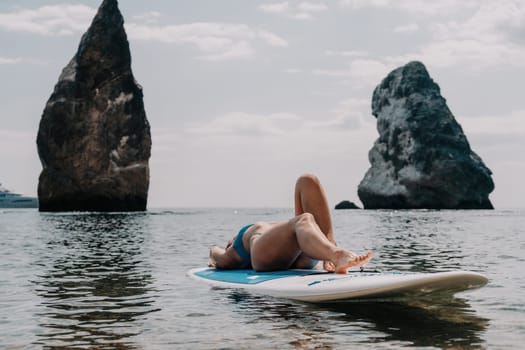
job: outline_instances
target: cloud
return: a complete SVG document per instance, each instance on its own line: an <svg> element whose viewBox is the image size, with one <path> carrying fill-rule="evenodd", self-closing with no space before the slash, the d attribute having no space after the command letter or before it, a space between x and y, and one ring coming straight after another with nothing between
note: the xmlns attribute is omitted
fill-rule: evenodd
<svg viewBox="0 0 525 350"><path fill-rule="evenodd" d="M184 44L192 46L204 54L198 57L208 60L222 60L247 57L254 55L256 51L257 40L269 46L274 47L285 47L289 45L286 40L271 32L264 30L258 30L244 24L238 24L214 22L200 22L187 24L159 26L161 25L148 25L132 23L127 24L126 27L130 38L137 40L156 41L165 43Z"/></svg>
<svg viewBox="0 0 525 350"><path fill-rule="evenodd" d="M503 0L496 3L490 2L483 2L471 16L461 22L449 21L432 26L434 37L432 41L424 46L417 52L407 55L412 58L416 58L433 65L441 67L464 66L476 71L492 68L506 66L525 67L525 48L522 43L515 41L525 30L525 3L513 0ZM399 57L406 61L407 58Z"/></svg>
<svg viewBox="0 0 525 350"><path fill-rule="evenodd" d="M319 118L309 119L297 114L286 112L277 112L266 114L239 112L233 112L224 114L203 122L189 124L184 130L185 134L189 135L210 137L217 136L240 137L263 137L267 136L281 138L287 138L299 134L303 135L320 132L319 137L325 137L320 133L346 133L349 129L356 130L374 121L370 111L370 101L365 99L349 98L338 102L331 111Z"/></svg>
<svg viewBox="0 0 525 350"><path fill-rule="evenodd" d="M408 25L396 27L393 32L407 33L419 30L423 25L426 32L432 33L430 39L406 53L393 56L373 57L371 53L360 51L325 51L327 57L348 57L350 60L344 69L315 69L315 74L353 80L365 84L375 84L391 70L410 61L417 60L424 62L429 67L445 68L460 67L476 74L482 71L511 68L525 68L525 36L525 3L517 0L501 0L496 3L489 1L479 1L474 3L470 1L460 2L446 0L433 3L423 2L430 7L427 14L439 14L447 8L468 9L467 13L463 13L461 21L447 19L443 22L429 21L423 24L415 22ZM419 0L408 0L402 1L380 0L367 1L349 0L340 3L355 8L368 6L383 7L387 9L395 8L409 12L417 19L419 15L418 7L423 3ZM415 8L408 8L406 4L414 4Z"/></svg>
<svg viewBox="0 0 525 350"><path fill-rule="evenodd" d="M343 133L357 131L366 125L372 123L374 119L371 115L370 108L370 101L363 99L349 98L341 101L333 108L328 118L322 120L310 121L305 122L302 128L304 130L309 130L327 133Z"/></svg>
<svg viewBox="0 0 525 350"><path fill-rule="evenodd" d="M0 57L0 65L7 65L18 64L23 62L23 59L19 58L14 58Z"/></svg>
<svg viewBox="0 0 525 350"><path fill-rule="evenodd" d="M413 14L427 16L450 16L450 15L467 9L476 7L480 2L476 0L464 0L460 1L454 0L441 0L437 1L419 0L340 0L339 4L344 7L348 7L356 10L369 7L382 8L389 11L396 10Z"/></svg>
<svg viewBox="0 0 525 350"><path fill-rule="evenodd" d="M392 69L389 65L377 60L371 59L356 59L352 61L351 60L349 70L351 78L356 78L362 80L366 80L377 81L381 79Z"/></svg>
<svg viewBox="0 0 525 350"><path fill-rule="evenodd" d="M349 98L343 100L339 102L333 110L334 115L338 118L340 118L344 121L343 125L347 127L352 126L352 128L360 127L367 123L374 122L374 119L371 114L371 104L370 100L366 99Z"/></svg>
<svg viewBox="0 0 525 350"><path fill-rule="evenodd" d="M306 1L300 2L291 2L287 1L285 2L273 3L261 5L258 7L260 11L270 14L276 15L292 19L299 20L310 20L315 19L315 15L327 10L328 8L325 3L319 2L310 2Z"/></svg>
<svg viewBox="0 0 525 350"><path fill-rule="evenodd" d="M481 3L474 14L465 20L460 22L456 21L449 21L439 25L434 28L438 34L438 38L445 39L451 37L460 39L483 38L483 40L492 42L500 40L508 40L513 31L523 31L525 28L525 3L517 0L501 0L497 2L486 1Z"/></svg>
<svg viewBox="0 0 525 350"><path fill-rule="evenodd" d="M431 43L421 48L419 52L393 57L389 57L388 60L395 63L402 64L412 60L420 60L431 66L444 68L456 66L462 66L469 70L477 72L492 68L513 66L520 67L525 67L525 51L521 46L502 42L488 42L481 38L471 39L452 39L441 41Z"/></svg>
<svg viewBox="0 0 525 350"><path fill-rule="evenodd" d="M487 134L491 133L494 134L520 134L523 140L525 140L525 110L516 110L506 114L496 115L483 115L462 117L460 121L463 126L468 129L468 133Z"/></svg>
<svg viewBox="0 0 525 350"><path fill-rule="evenodd" d="M159 12L155 11L151 11L138 15L133 16L133 20L137 22L139 22L151 25L153 24L157 24L162 16L163 15Z"/></svg>
<svg viewBox="0 0 525 350"><path fill-rule="evenodd" d="M48 63L45 61L41 60L32 58L14 57L1 57L0 55L0 65L11 65L24 64L41 65L45 65Z"/></svg>
<svg viewBox="0 0 525 350"><path fill-rule="evenodd" d="M205 123L192 123L186 130L189 134L211 135L242 136L265 135L280 135L284 134L289 130L296 128L301 122L302 118L294 114L282 112L265 115L240 112L232 112L218 117Z"/></svg>
<svg viewBox="0 0 525 350"><path fill-rule="evenodd" d="M354 8L371 7L382 7L386 6L390 4L390 0L340 0L339 3L343 6L349 6Z"/></svg>
<svg viewBox="0 0 525 350"><path fill-rule="evenodd" d="M152 40L167 43L172 43L193 44L203 51L214 51L229 45L236 40L243 40L252 39L254 35L252 30L246 25L240 24L218 23L201 22L188 24L157 26L148 25L133 23L129 23L126 27L130 36L138 40Z"/></svg>
<svg viewBox="0 0 525 350"><path fill-rule="evenodd" d="M149 203L154 205L179 206L265 206L288 207L293 196L293 184L296 175L306 172L314 172L322 178L333 180L327 182L325 190L330 197L339 199L341 192L352 191L352 182L357 184L368 165L367 153L375 137L375 128L345 129L330 127L304 127L309 121L299 116L288 113L278 113L261 114L237 112L219 116L206 123L193 124L188 127L197 127L201 130L163 129L151 129L155 142L155 149L150 160L152 178ZM213 128L205 128L210 123L228 129L218 132ZM239 119L248 121L249 128L239 126ZM263 129L263 133L253 131L253 127ZM240 128L241 132L234 134L235 128Z"/></svg>
<svg viewBox="0 0 525 350"><path fill-rule="evenodd" d="M492 41L508 37L509 32L522 30L525 26L525 2L514 0L501 0L496 3L492 2L482 2L473 15L466 20L460 22L454 21L450 21L437 28L440 36L445 38L451 35L460 38L469 38L483 36L487 36L488 40Z"/></svg>
<svg viewBox="0 0 525 350"><path fill-rule="evenodd" d="M201 22L172 25L160 25L159 22L162 16L159 12L151 11L140 15L134 16L130 22L126 22L126 29L131 40L140 40L155 41L165 43L184 44L192 46L202 53L198 58L214 61L248 57L253 56L257 50L256 46L262 43L271 47L287 47L288 43L285 39L270 31L254 28L244 24L212 22ZM96 12L96 9L83 5L65 5L57 5L43 6L36 9L21 9L8 13L0 13L0 29L16 32L22 32L48 36L58 36L71 35L85 32ZM0 64L17 63L13 61L6 59L0 59Z"/></svg>
<svg viewBox="0 0 525 350"><path fill-rule="evenodd" d="M394 64L391 62L385 62L377 59L361 58L354 59L349 62L347 67L343 69L316 69L312 72L316 75L326 76L340 78L349 79L351 83L368 85L371 84L377 84L388 72L394 68Z"/></svg>
<svg viewBox="0 0 525 350"><path fill-rule="evenodd" d="M399 33L411 33L416 31L419 29L419 25L416 23L411 23L411 24L400 26L394 28L394 32Z"/></svg>
<svg viewBox="0 0 525 350"><path fill-rule="evenodd" d="M288 42L282 38L271 32L262 30L258 32L259 37L265 41L268 45L276 47L286 47L288 46Z"/></svg>
<svg viewBox="0 0 525 350"><path fill-rule="evenodd" d="M331 56L350 57L365 57L369 55L369 53L365 51L354 50L344 51L328 50L326 51L325 52L325 56Z"/></svg>
<svg viewBox="0 0 525 350"><path fill-rule="evenodd" d="M20 9L16 11L8 13L0 13L0 28L9 31L30 33L48 36L59 36L72 35L79 32L85 31L91 20L97 11L89 6L81 5L66 5L53 5L43 6L36 9Z"/></svg>
<svg viewBox="0 0 525 350"><path fill-rule="evenodd" d="M280 3L276 3L261 5L259 7L260 10L267 13L278 14L282 14L286 13L290 10L290 6L288 2L284 2Z"/></svg>
<svg viewBox="0 0 525 350"><path fill-rule="evenodd" d="M299 11L312 13L317 12L321 12L327 10L327 6L326 5L322 3L308 2L300 2L297 7Z"/></svg>

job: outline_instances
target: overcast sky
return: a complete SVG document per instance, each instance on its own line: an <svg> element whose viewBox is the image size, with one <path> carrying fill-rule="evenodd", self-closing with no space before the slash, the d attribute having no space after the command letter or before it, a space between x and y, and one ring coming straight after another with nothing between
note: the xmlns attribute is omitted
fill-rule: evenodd
<svg viewBox="0 0 525 350"><path fill-rule="evenodd" d="M329 1L169 0L120 0L120 7L130 43L135 78L143 87L146 111L152 130L152 147L149 207L292 207L294 179L302 173L312 172L322 178L331 206L346 198L360 204L356 188L369 167L368 153L378 135L370 106L373 89L391 70L412 60L421 60L440 87L450 109L463 128L472 148L492 171L496 187L490 197L497 208L524 207L525 189L525 0L333 0ZM101 1L76 0L1 0L0 5L0 183L14 191L35 195L41 168L35 142L41 114L62 69L76 53L81 36L87 29Z"/></svg>

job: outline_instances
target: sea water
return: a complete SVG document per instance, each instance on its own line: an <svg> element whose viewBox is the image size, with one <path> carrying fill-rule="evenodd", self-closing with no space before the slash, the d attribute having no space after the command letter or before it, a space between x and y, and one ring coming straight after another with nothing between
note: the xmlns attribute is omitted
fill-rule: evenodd
<svg viewBox="0 0 525 350"><path fill-rule="evenodd" d="M144 213L84 213L52 214L20 209L0 209L0 349L63 349L80 348L113 349L372 349L420 348L431 349L521 349L525 343L525 210L465 211L333 211L333 220L338 244L357 252L374 251L370 267L388 271L392 270L429 272L461 269L481 272L491 280L485 288L458 294L452 298L316 305L285 300L228 289L217 289L186 277L187 269L206 265L208 250L213 244L224 244L243 225L260 221L285 220L293 215L292 209L152 209Z"/></svg>

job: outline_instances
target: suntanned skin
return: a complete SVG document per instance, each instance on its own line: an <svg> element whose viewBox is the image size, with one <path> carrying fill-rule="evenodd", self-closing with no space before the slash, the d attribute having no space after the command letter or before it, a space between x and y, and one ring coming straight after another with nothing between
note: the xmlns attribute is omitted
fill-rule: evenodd
<svg viewBox="0 0 525 350"><path fill-rule="evenodd" d="M330 212L324 191L317 177L313 175L303 175L297 181L295 191L295 217L287 221L279 222L257 222L247 230L243 236L243 245L251 257L252 267L258 271L264 271L281 270L291 268L313 268L316 259L323 261L323 266L326 270L338 273L347 273L348 268L365 265L372 257L371 252L361 255L357 255L345 249L337 247L334 237ZM241 267L242 260L231 245L234 236L225 249L215 246L210 249L210 266L226 269L233 269Z"/></svg>
<svg viewBox="0 0 525 350"><path fill-rule="evenodd" d="M336 245L334 237L331 216L326 196L323 188L318 178L313 175L303 175L296 180L294 199L295 217L305 213L311 213L319 227L329 241ZM315 260L302 253L293 264L291 268L310 268L314 266ZM327 271L333 271L333 265L328 261L324 261L323 266Z"/></svg>

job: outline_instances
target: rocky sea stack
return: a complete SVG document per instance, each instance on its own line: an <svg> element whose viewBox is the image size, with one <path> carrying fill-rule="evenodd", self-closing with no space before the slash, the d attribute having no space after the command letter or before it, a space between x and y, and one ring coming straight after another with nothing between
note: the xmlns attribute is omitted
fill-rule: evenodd
<svg viewBox="0 0 525 350"><path fill-rule="evenodd" d="M374 91L372 101L372 113L376 117L379 136L369 154L371 166L358 187L358 195L366 209L413 209L417 208L440 209L493 209L488 196L494 189L491 173L477 154L472 151L460 125L456 121L440 92L440 88L430 77L424 65L419 62L411 62L391 72Z"/></svg>
<svg viewBox="0 0 525 350"><path fill-rule="evenodd" d="M77 53L63 70L52 94L47 103L41 119L37 139L38 150L43 169L39 179L38 193L40 211L141 211L146 209L149 183L149 162L151 147L150 127L144 109L142 89L135 81L131 68L131 57L123 19L116 0L104 0L87 32L83 35Z"/></svg>
<svg viewBox="0 0 525 350"><path fill-rule="evenodd" d="M347 200L342 200L344 201L339 202L335 207L336 210L353 209L360 209L356 204L352 202Z"/></svg>

